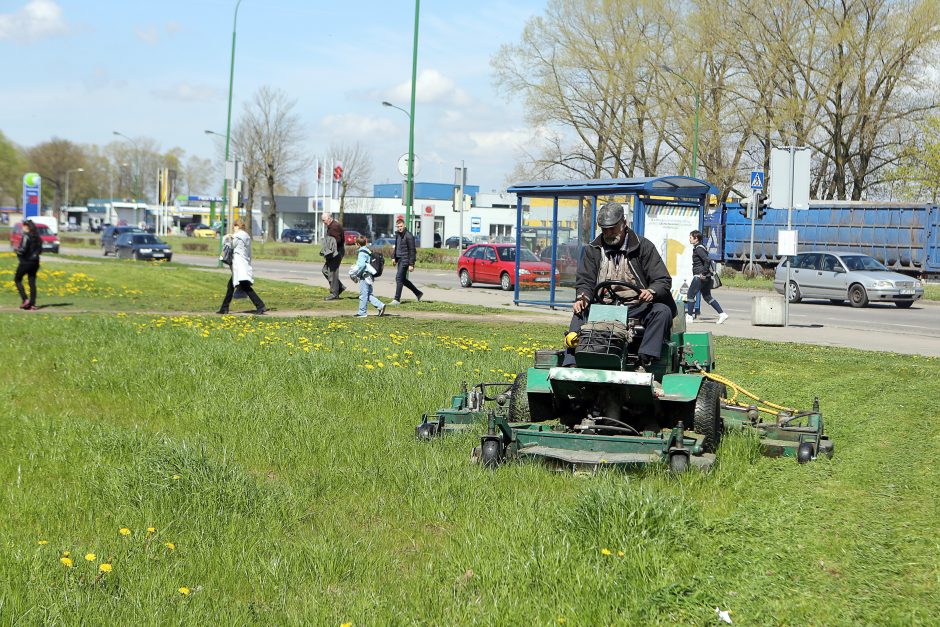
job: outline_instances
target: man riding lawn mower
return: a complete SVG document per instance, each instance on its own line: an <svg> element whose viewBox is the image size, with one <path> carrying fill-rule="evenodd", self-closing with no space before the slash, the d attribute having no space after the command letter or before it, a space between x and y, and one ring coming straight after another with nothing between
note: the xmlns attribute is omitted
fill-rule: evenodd
<svg viewBox="0 0 940 627"><path fill-rule="evenodd" d="M597 214L603 233L587 246L579 266L574 316L565 340L567 351L537 351L534 366L519 374L513 384L481 383L453 398L452 406L425 417L417 429L418 438L427 438L446 430L486 424L486 432L473 456L487 466L522 457L535 457L573 468L612 465L633 467L651 463L664 463L678 473L691 465L703 468L713 465L722 434L731 428L757 431L765 454L795 456L801 463L832 452L832 443L825 434L817 400L810 411L798 411L762 401L736 385L714 374L715 356L710 332L686 332L684 317L680 316L670 291L671 279L655 247L624 224L622 206L607 204ZM736 401L740 394L750 396L754 402L746 405ZM770 413L773 419L764 422L760 415Z"/></svg>

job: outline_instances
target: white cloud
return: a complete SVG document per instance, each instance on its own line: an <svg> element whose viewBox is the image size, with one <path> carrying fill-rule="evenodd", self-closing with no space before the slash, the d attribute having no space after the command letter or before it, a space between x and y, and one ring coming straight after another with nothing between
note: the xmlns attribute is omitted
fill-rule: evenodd
<svg viewBox="0 0 940 627"><path fill-rule="evenodd" d="M28 42L50 37L66 34L70 29L63 16L61 7L53 0L30 0L19 10L12 13L0 13L0 40L14 39Z"/></svg>
<svg viewBox="0 0 940 627"><path fill-rule="evenodd" d="M174 35L182 30L182 24L177 21L168 21L162 28L162 34L160 26L152 24L146 27L140 26L135 28L135 35L142 41L150 45L154 46L160 43L164 34L169 35Z"/></svg>
<svg viewBox="0 0 940 627"><path fill-rule="evenodd" d="M208 102L217 100L223 97L222 93L219 89L205 85L195 85L185 81L163 88L150 90L151 95L158 99L179 102Z"/></svg>
<svg viewBox="0 0 940 627"><path fill-rule="evenodd" d="M135 33L138 38L144 42L151 45L155 45L159 43L160 36L156 26L151 25L150 27L144 28L139 27L135 28Z"/></svg>
<svg viewBox="0 0 940 627"><path fill-rule="evenodd" d="M397 132L396 126L389 120L385 118L354 114L337 114L325 116L320 122L320 126L323 132L332 138L351 141L368 141L380 136L385 136Z"/></svg>
<svg viewBox="0 0 940 627"><path fill-rule="evenodd" d="M456 85L453 80L434 69L428 69L420 72L417 79L416 94L416 102L428 104L437 103L460 106L464 106L470 103L471 99L467 93ZM410 103L411 97L411 80L393 87L390 93L390 100L405 103Z"/></svg>

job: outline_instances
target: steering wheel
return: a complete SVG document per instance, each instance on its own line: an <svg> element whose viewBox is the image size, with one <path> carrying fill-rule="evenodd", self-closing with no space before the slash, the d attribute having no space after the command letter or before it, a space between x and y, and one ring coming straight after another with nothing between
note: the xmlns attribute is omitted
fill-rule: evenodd
<svg viewBox="0 0 940 627"><path fill-rule="evenodd" d="M597 285L594 291L592 302L597 303L617 305L625 304L628 300L616 292L614 288L625 287L633 290L639 293L643 288L633 283L615 280L601 282Z"/></svg>

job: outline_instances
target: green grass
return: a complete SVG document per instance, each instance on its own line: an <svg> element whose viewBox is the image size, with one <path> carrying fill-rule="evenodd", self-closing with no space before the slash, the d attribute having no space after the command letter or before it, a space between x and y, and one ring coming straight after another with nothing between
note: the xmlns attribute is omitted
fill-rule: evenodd
<svg viewBox="0 0 940 627"><path fill-rule="evenodd" d="M0 355L7 374L0 382L0 547L0 615L9 623L234 624L558 624L714 623L714 607L731 610L735 624L930 623L940 614L939 477L933 462L940 435L936 414L938 359L717 338L720 372L767 398L806 405L819 395L836 456L804 466L757 456L755 443L741 436L725 438L714 471L674 477L660 471L572 475L525 463L488 471L468 463L473 435L417 444L412 433L422 413L446 404L461 381L506 380L531 362L532 349L559 343L559 327L451 320L209 317L110 313L65 315L0 313ZM158 266L164 291L187 290L184 271ZM114 569L98 580L94 570L107 559ZM76 564L69 570L58 561L67 550ZM108 263L123 274L137 265ZM132 286L146 280L127 274Z"/></svg>
<svg viewBox="0 0 940 627"><path fill-rule="evenodd" d="M37 301L40 308L71 311L97 311L210 313L217 310L224 296L230 272L226 269L203 269L172 263L146 263L110 258L63 257L67 260L43 261L37 279L39 295ZM325 286L312 287L293 283L260 279L253 286L270 309L291 311L332 312L352 315L358 307L358 288L347 281L348 289L339 301L323 302L329 291ZM470 305L423 301L419 307L412 300L395 307L397 312L408 312L419 308L423 311L474 314L485 312L511 316L525 314L525 310L484 308ZM0 306L17 307L20 303L13 281L17 258L11 253L0 253ZM253 309L249 301L234 300L231 311L244 311ZM320 277L319 267L310 267L311 276Z"/></svg>

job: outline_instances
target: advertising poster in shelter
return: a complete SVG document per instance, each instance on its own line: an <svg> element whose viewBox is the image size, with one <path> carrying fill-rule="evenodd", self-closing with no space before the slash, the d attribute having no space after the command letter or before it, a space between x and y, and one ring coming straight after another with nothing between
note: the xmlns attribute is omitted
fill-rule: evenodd
<svg viewBox="0 0 940 627"><path fill-rule="evenodd" d="M677 295L684 282L687 286L692 280L692 247L689 243L689 233L699 227L701 208L695 207L660 206L647 206L644 230L644 236L652 242L660 253L673 280L673 294Z"/></svg>

